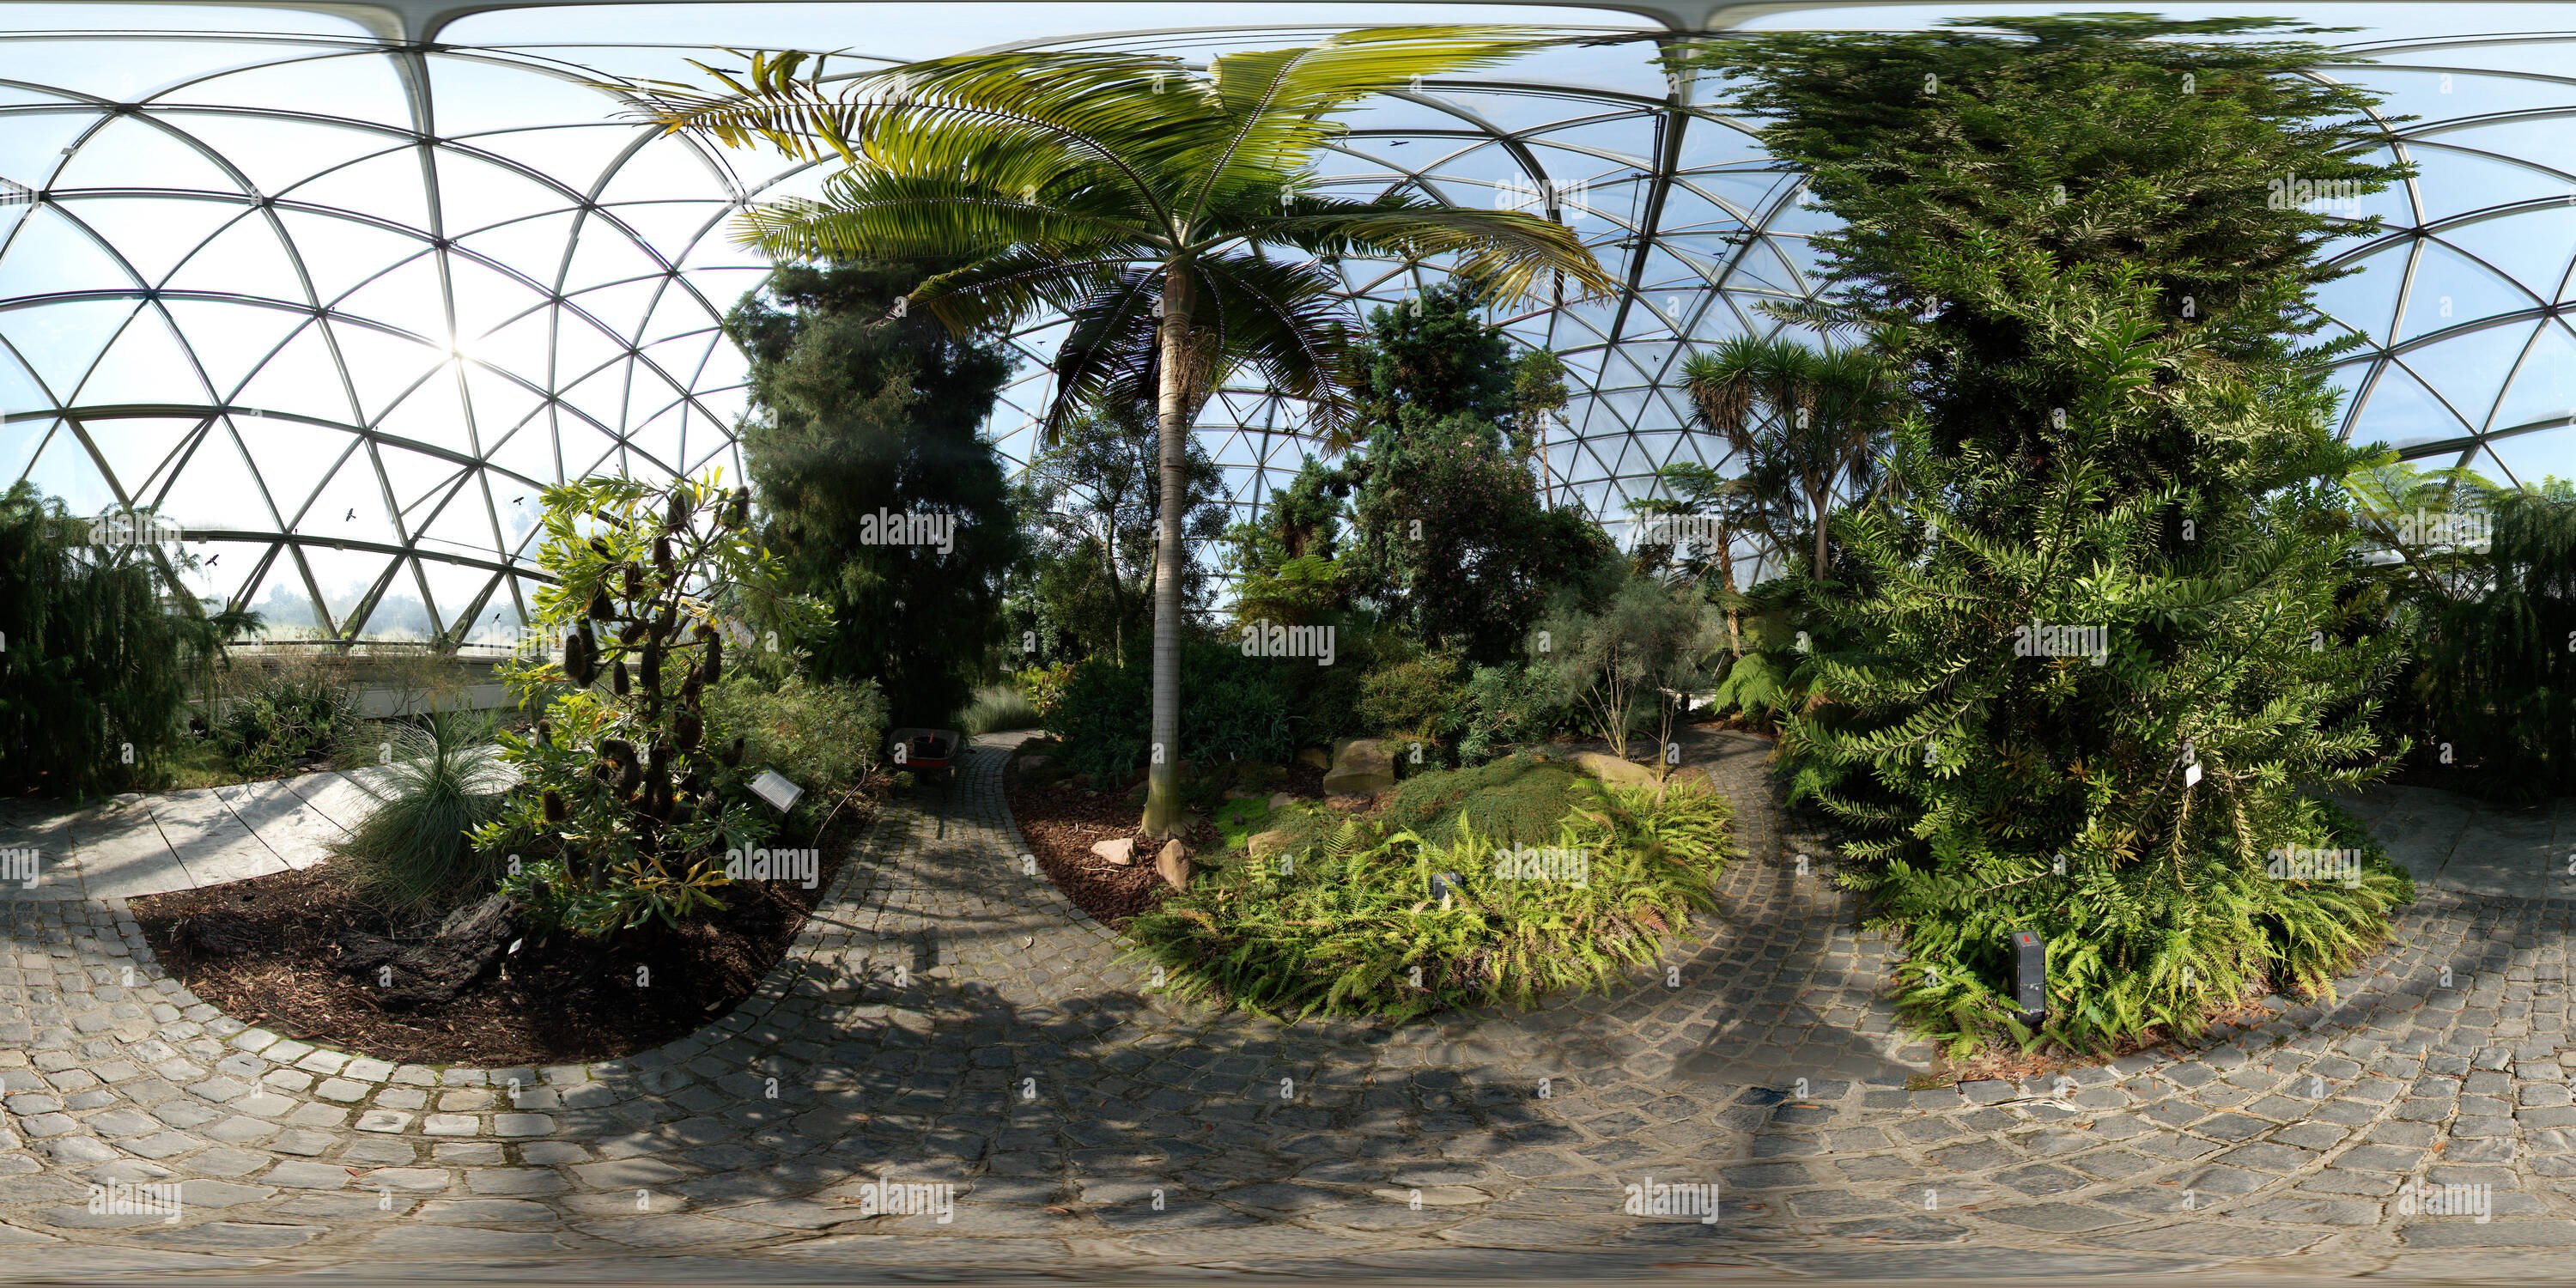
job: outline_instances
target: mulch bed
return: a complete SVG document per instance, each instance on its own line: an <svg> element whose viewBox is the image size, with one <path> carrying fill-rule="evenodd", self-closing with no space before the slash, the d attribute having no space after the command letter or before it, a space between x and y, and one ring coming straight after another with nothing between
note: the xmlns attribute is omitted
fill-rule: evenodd
<svg viewBox="0 0 2576 1288"><path fill-rule="evenodd" d="M352 929L388 934L401 930L358 899L346 862L133 900L133 913L165 971L232 1018L296 1038L394 1062L509 1067L618 1059L687 1035L740 1003L779 960L863 833L868 819L844 811L822 838L818 880L810 892L794 882L744 883L729 891L733 906L672 930L644 927L603 947L564 933L545 943L531 938L449 1005L404 1011L381 1008L366 983L335 971L339 936ZM199 938L247 945L244 951L221 954L198 945Z"/></svg>
<svg viewBox="0 0 2576 1288"><path fill-rule="evenodd" d="M1005 780L1006 794L1015 821L1034 852L1041 869L1080 909L1114 929L1122 929L1130 919L1158 905L1171 890L1155 873L1152 860L1162 846L1139 835L1140 808L1130 803L1127 789L1090 792L1070 780L1042 787L1022 783L1016 757ZM1277 790L1306 799L1321 799L1322 769L1299 763L1290 767L1287 782ZM1095 843L1124 837L1135 838L1138 862L1131 866L1114 865L1090 852ZM1182 837L1185 850L1194 857L1217 848L1221 838L1212 823L1203 821Z"/></svg>

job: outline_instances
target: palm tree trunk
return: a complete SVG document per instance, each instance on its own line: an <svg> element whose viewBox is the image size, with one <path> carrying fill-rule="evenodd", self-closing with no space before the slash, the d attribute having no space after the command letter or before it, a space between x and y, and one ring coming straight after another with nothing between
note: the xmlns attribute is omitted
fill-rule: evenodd
<svg viewBox="0 0 2576 1288"><path fill-rule="evenodd" d="M1177 785L1181 592L1182 526L1186 502L1187 384L1189 376L1186 341L1191 301L1191 281L1185 270L1176 265L1165 270L1158 407L1161 484L1160 520L1157 533L1154 603L1151 740L1147 804L1141 830L1151 837L1165 837L1176 831L1180 813Z"/></svg>
<svg viewBox="0 0 2576 1288"><path fill-rule="evenodd" d="M1815 522L1815 560L1813 575L1816 580L1826 580L1828 576L1827 564L1828 552L1828 493L1811 490L1809 499Z"/></svg>

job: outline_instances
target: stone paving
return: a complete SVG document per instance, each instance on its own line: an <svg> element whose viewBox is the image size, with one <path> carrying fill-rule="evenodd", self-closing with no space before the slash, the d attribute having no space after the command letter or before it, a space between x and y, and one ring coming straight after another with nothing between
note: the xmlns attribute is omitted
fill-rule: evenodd
<svg viewBox="0 0 2576 1288"><path fill-rule="evenodd" d="M243 1027L160 974L113 882L122 867L80 858L81 897L9 897L0 976L0 1237L6 1276L189 1272L554 1273L781 1279L934 1273L1205 1273L1194 1266L1318 1276L2111 1277L2193 1269L2334 1275L2532 1273L2576 1246L2576 1054L2568 1036L2568 902L2429 889L2337 1006L2288 1008L2188 1061L2143 1055L2036 1085L1907 1086L1927 1052L1904 1042L1876 993L1886 945L1857 933L1822 850L1772 817L1756 739L1726 742L1701 767L1739 803L1746 856L1726 874L1715 933L1625 994L1399 1029L1345 1023L1289 1027L1175 1006L1029 864L998 787L1011 737L979 740L950 796L890 802L791 951L749 1002L696 1035L622 1062L518 1070L393 1066ZM218 817L153 803L154 829L189 876L198 844L239 845ZM1626 1212L1627 1186L1714 1184L1724 1196L1717 1219Z"/></svg>

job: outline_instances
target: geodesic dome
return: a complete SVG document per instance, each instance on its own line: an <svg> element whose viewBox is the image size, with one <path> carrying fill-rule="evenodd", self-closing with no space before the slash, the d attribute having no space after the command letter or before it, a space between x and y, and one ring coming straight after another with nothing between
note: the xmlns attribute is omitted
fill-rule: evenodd
<svg viewBox="0 0 2576 1288"><path fill-rule="evenodd" d="M1175 30L1167 9L1093 4L793 4L547 5L447 12L404 0L379 6L0 5L0 479L29 478L82 513L149 505L186 530L184 583L206 600L263 610L274 626L336 636L497 641L517 636L530 590L537 488L590 473L740 472L731 429L743 406L743 362L718 320L765 269L724 235L740 203L811 191L821 172L653 133L589 80L691 74L683 60L712 47L838 49L854 69L985 47L1119 45L1201 61L1224 50L1295 43L1372 21L1504 21L1596 36L1725 25L1920 26L1975 5L1693 13L1630 8L1260 4L1191 11L1205 25ZM1486 74L1424 83L1365 105L1321 176L1329 187L1363 197L1395 186L1463 204L1554 209L1627 285L1618 297L1533 309L1507 319L1516 334L1565 358L1575 394L1544 455L1548 487L1615 524L1674 460L1725 466L1722 444L1691 431L1675 373L1693 344L1776 326L1753 307L1816 288L1808 237L1827 225L1749 132L1656 69L1654 41L1550 48ZM2390 114L2417 114L2390 143L2425 174L2346 213L2386 215L2384 233L2338 253L2366 270L2322 293L2319 305L2368 343L2341 365L2345 433L2510 481L2576 473L2576 342L2566 318L2576 282L2576 169L2565 121L2576 106L2563 35L2453 37L2437 28L2509 29L2521 10L2388 5L2334 75L2393 90ZM1257 389L1227 389L1199 422L1237 506L1250 511L1311 452L1298 408ZM1015 465L1031 459L1057 325L1010 337L1023 362L988 431ZM1344 261L1355 310L1408 298L1438 267Z"/></svg>

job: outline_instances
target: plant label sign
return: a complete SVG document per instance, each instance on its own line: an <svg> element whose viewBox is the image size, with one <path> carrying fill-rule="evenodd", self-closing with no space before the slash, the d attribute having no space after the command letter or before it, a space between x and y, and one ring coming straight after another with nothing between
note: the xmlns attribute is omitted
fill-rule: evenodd
<svg viewBox="0 0 2576 1288"><path fill-rule="evenodd" d="M783 813L791 809L803 793L803 789L773 770L764 770L762 774L750 784L751 790Z"/></svg>

